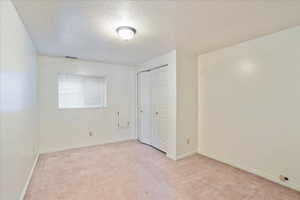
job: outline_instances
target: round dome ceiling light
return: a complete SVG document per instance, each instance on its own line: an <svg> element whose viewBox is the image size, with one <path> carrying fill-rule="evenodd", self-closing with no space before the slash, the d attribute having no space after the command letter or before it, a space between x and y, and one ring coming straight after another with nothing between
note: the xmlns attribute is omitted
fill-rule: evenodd
<svg viewBox="0 0 300 200"><path fill-rule="evenodd" d="M134 36L136 33L136 29L132 28L134 27L125 26L121 26L117 28L116 31L121 39L126 40L131 40Z"/></svg>

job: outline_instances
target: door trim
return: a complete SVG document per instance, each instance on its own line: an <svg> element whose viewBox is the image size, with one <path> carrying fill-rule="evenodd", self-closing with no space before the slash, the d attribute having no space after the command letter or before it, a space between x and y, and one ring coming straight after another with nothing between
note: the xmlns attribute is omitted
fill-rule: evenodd
<svg viewBox="0 0 300 200"><path fill-rule="evenodd" d="M136 107L135 105L136 113L136 124L135 122L136 126L135 125L136 132L136 136L138 141L142 143L140 140L140 134L138 128L139 124L138 126L139 112L139 88L140 90L139 81L139 75L142 73L150 72L154 70L157 70L162 68L167 67L170 65L168 64L164 64L162 65L150 68L146 70L138 71L136 74ZM156 149L157 149L157 148L151 145L148 146L151 146Z"/></svg>

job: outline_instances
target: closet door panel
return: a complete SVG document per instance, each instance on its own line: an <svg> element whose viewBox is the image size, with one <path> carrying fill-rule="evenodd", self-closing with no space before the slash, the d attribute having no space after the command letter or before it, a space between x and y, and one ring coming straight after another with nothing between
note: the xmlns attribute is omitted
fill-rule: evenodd
<svg viewBox="0 0 300 200"><path fill-rule="evenodd" d="M152 114L152 106L151 95L152 97L151 90L151 74L149 73L142 73L138 75L138 137L141 142L151 145L153 145L152 128L152 121L153 123Z"/></svg>
<svg viewBox="0 0 300 200"><path fill-rule="evenodd" d="M153 136L152 140L153 146L159 149L161 149L160 146L159 129L158 131L159 116L157 111L158 97L158 91L159 85L157 77L157 71L159 70L154 70L150 72L151 76L151 91L152 97L151 95L152 109L152 136Z"/></svg>
<svg viewBox="0 0 300 200"><path fill-rule="evenodd" d="M151 75L152 77L152 84L151 85L152 95L153 119L153 132L155 147L162 150L162 151L166 151L167 139L168 134L169 130L168 131L169 124L168 126L169 120L169 109L170 111L169 100L170 96L168 76L168 69L167 67L156 70L154 70Z"/></svg>

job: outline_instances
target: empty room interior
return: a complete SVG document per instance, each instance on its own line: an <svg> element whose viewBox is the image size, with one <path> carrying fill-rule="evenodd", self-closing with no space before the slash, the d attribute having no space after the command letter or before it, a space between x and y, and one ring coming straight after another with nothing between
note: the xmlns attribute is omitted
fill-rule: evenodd
<svg viewBox="0 0 300 200"><path fill-rule="evenodd" d="M0 200L300 200L300 1L295 0L79 0L0 0L0 176Z"/></svg>

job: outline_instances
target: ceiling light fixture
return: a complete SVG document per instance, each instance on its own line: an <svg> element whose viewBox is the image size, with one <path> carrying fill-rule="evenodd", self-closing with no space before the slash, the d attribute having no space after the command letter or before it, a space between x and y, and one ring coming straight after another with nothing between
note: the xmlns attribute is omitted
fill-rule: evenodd
<svg viewBox="0 0 300 200"><path fill-rule="evenodd" d="M121 39L125 40L129 40L133 38L136 33L136 29L132 28L134 27L125 26L121 26L117 28L116 31Z"/></svg>

